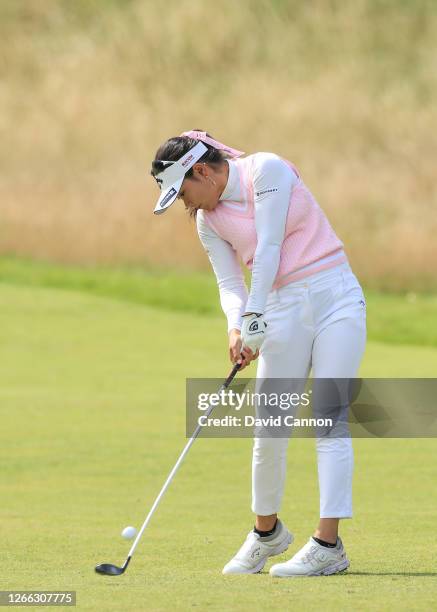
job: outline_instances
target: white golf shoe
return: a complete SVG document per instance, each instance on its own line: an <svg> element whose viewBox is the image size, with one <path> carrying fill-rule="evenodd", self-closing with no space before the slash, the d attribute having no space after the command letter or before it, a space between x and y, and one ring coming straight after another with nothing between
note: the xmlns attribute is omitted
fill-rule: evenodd
<svg viewBox="0 0 437 612"><path fill-rule="evenodd" d="M260 572L263 568L268 558L280 554L286 550L293 541L294 537L282 523L278 518L276 530L272 535L262 539L258 534L253 531L249 533L243 545L231 561L226 564L222 572L224 574L251 574Z"/></svg>
<svg viewBox="0 0 437 612"><path fill-rule="evenodd" d="M321 576L335 574L344 571L349 567L350 563L346 555L341 539L338 538L336 548L331 548L322 546L311 537L307 543L287 562L273 565L270 569L270 575L277 577Z"/></svg>

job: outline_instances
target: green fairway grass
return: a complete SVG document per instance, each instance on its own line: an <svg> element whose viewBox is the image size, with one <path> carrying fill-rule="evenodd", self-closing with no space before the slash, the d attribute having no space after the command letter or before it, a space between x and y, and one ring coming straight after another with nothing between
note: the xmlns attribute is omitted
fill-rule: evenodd
<svg viewBox="0 0 437 612"><path fill-rule="evenodd" d="M142 267L124 267L68 266L4 256L0 258L0 281L19 285L67 289L178 312L191 313L202 316L222 316L216 282L213 274ZM386 343L404 345L437 346L437 293L385 293L364 288L368 307L368 336L370 340Z"/></svg>
<svg viewBox="0 0 437 612"><path fill-rule="evenodd" d="M269 562L261 575L222 577L221 568L238 549L253 523L250 504L251 440L199 439L195 444L144 535L127 574L118 578L95 575L94 566L100 562L122 563L131 545L119 536L125 525L140 526L185 443L185 377L224 377L229 370L224 319L212 312L203 316L90 294L82 291L11 282L0 283L0 417L2 590L76 590L78 609L102 611L218 610L432 610L437 599L437 546L435 540L436 475L435 470L436 440L355 440L354 518L341 523L341 532L352 567L346 575L276 581L267 574L271 563L289 557L287 553ZM318 490L314 439L292 440L288 456L288 481L281 516L296 538L288 553L293 553L311 536L318 519ZM436 376L437 348L369 341L360 376Z"/></svg>

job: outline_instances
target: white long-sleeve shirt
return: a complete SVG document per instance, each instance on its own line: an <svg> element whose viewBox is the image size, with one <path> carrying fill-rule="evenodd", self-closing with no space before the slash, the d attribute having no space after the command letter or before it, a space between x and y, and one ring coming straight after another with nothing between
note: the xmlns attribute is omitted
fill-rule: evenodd
<svg viewBox="0 0 437 612"><path fill-rule="evenodd" d="M228 330L241 328L241 320L244 312L264 313L268 293L270 292L279 267L281 247L283 241L292 187L298 182L298 178L291 168L279 157L271 153L259 153L254 155L253 168L253 181L255 220L257 243L253 262L250 295L248 295L243 275L236 252L229 243L221 238L207 223L200 209L197 215L197 226L199 237L210 259L219 287L221 305L228 322ZM220 201L242 202L244 197L241 189L238 171L233 160L228 160L229 168L229 175L226 187L221 196Z"/></svg>

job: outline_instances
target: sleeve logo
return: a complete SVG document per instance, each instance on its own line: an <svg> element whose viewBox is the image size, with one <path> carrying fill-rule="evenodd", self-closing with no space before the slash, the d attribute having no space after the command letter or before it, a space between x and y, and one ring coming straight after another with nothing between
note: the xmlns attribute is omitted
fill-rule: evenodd
<svg viewBox="0 0 437 612"><path fill-rule="evenodd" d="M258 197L267 193L271 193L278 192L278 188L270 188L256 193L255 195Z"/></svg>

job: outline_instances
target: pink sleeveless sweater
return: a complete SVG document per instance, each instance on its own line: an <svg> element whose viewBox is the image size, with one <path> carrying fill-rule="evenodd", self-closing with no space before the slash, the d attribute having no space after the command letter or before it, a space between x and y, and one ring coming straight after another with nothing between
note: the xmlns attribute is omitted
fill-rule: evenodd
<svg viewBox="0 0 437 612"><path fill-rule="evenodd" d="M301 179L298 171L290 161L283 160L298 177L298 181L291 192L283 244L281 248L279 268L272 289L276 289L293 281L299 280L317 272L336 266L348 260L343 250L343 244L336 235L324 213L311 193ZM251 270L257 242L257 236L255 226L255 216L252 163L254 155L233 160L239 171L241 193L245 195L243 202L220 201L214 211L203 211L205 220L218 236L230 243L245 265Z"/></svg>

